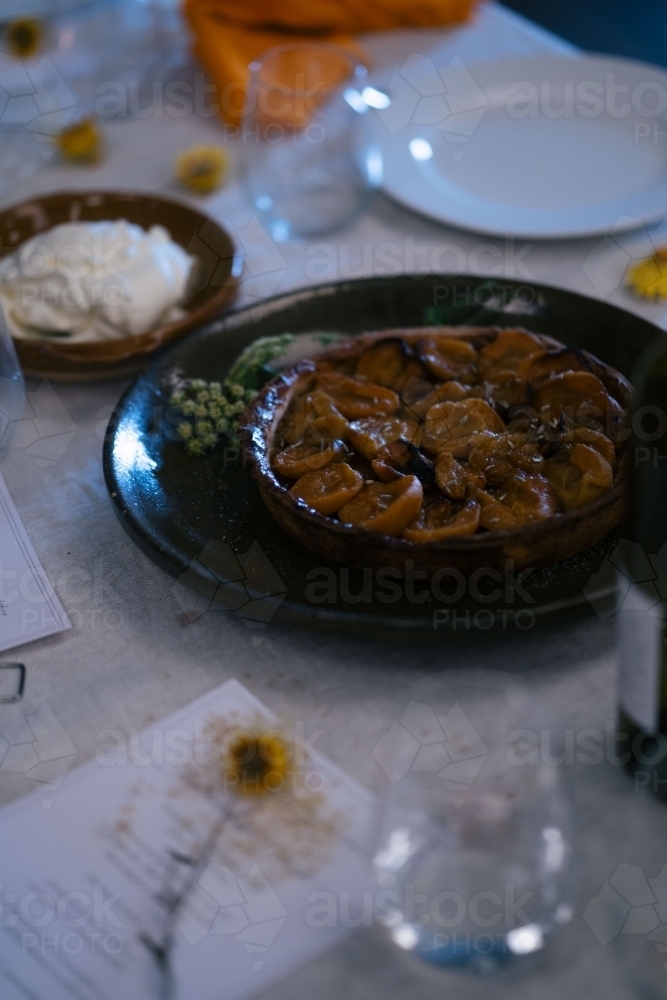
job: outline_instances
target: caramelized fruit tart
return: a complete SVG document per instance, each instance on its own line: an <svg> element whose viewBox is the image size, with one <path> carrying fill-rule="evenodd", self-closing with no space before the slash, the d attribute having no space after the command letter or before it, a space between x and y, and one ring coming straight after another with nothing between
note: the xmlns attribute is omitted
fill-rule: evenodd
<svg viewBox="0 0 667 1000"><path fill-rule="evenodd" d="M442 567L506 569L508 559L517 567L549 565L589 547L620 522L624 504L622 453L631 388L623 376L587 352L524 329L442 327L394 330L363 334L283 372L266 386L244 419L243 433L264 501L279 525L308 547L346 565L405 567L406 563L435 572Z"/></svg>

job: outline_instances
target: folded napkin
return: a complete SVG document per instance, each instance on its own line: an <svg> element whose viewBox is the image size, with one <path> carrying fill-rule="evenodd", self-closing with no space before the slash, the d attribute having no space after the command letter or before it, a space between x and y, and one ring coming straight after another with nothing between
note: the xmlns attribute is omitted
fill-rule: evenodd
<svg viewBox="0 0 667 1000"><path fill-rule="evenodd" d="M338 44L357 55L362 61L367 61L362 47L352 36L362 33L408 27L432 27L458 23L467 20L476 0L385 0L283 0L277 5L274 0L185 0L185 14L195 35L195 52L208 71L218 89L218 97L224 117L231 122L238 122L242 112L248 64L272 46L310 41Z"/></svg>

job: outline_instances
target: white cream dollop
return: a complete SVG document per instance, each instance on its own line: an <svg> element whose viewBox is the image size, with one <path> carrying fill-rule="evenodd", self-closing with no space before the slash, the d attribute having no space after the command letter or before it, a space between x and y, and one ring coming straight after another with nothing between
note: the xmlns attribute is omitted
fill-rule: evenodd
<svg viewBox="0 0 667 1000"><path fill-rule="evenodd" d="M184 315L178 307L186 299L188 281L196 260L172 240L165 227L155 225L148 231L125 220L66 223L50 229L27 241L14 253L0 260L0 300L13 335L22 338L66 337L70 342L119 338L131 334L139 334Z"/></svg>

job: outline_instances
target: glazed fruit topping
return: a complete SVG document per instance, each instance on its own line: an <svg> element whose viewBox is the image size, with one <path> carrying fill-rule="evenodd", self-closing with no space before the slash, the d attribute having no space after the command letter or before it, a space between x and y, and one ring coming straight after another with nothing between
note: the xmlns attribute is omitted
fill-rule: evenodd
<svg viewBox="0 0 667 1000"><path fill-rule="evenodd" d="M418 518L403 531L403 536L410 541L421 543L440 541L449 538L474 534L480 523L481 506L478 501L470 498L462 508L452 515L452 505L446 501L441 501L422 510Z"/></svg>
<svg viewBox="0 0 667 1000"><path fill-rule="evenodd" d="M480 432L489 431L500 433L504 432L505 426L501 418L485 401L473 397L457 402L445 402L436 404L427 413L424 428L423 444L426 449L436 454L446 451L458 457L466 457Z"/></svg>
<svg viewBox="0 0 667 1000"><path fill-rule="evenodd" d="M464 382L476 382L478 378L477 364L478 360L478 353L471 344L458 338L445 336L426 338L419 343L419 353L422 360L431 373L440 381L457 380Z"/></svg>
<svg viewBox="0 0 667 1000"><path fill-rule="evenodd" d="M429 486L434 484L436 480L436 471L433 463L429 457L425 454L411 441L401 438L386 445L378 452L371 464L372 469L381 482L388 482L405 475L415 474L423 486Z"/></svg>
<svg viewBox="0 0 667 1000"><path fill-rule="evenodd" d="M355 375L400 393L410 379L423 377L425 373L422 365L410 346L404 340L397 338L390 338L378 342L362 354L356 366Z"/></svg>
<svg viewBox="0 0 667 1000"><path fill-rule="evenodd" d="M359 356L323 359L306 378L305 390L292 401L277 430L273 469L286 480L296 480L289 491L316 511L350 525L423 543L488 531L512 530L594 502L612 488L618 470L625 415L619 400L629 401L629 387L623 378L585 352L523 330L509 329L465 338L439 332L388 336L371 343Z"/></svg>
<svg viewBox="0 0 667 1000"><path fill-rule="evenodd" d="M335 441L327 445L323 446L307 443L293 444L273 457L273 466L278 472L289 478L299 478L308 472L318 470L323 468L336 459L341 458L344 453L344 444L340 441Z"/></svg>
<svg viewBox="0 0 667 1000"><path fill-rule="evenodd" d="M329 464L323 469L308 472L299 478L290 490L291 494L322 514L331 515L337 512L346 504L362 489L364 482L362 475L346 463Z"/></svg>
<svg viewBox="0 0 667 1000"><path fill-rule="evenodd" d="M352 444L360 454L371 462L384 446L401 438L410 441L416 441L421 429L416 421L394 417L368 417L352 422L349 426L349 436Z"/></svg>
<svg viewBox="0 0 667 1000"><path fill-rule="evenodd" d="M318 388L328 395L342 415L349 420L354 420L362 417L393 413L399 408L400 402L398 395L393 391L375 383L358 378L350 377L332 372L324 372L318 378Z"/></svg>
<svg viewBox="0 0 667 1000"><path fill-rule="evenodd" d="M399 535L417 516L422 505L423 495L422 485L416 476L406 476L389 483L368 482L360 492L339 511L339 518L344 523L360 526L392 536Z"/></svg>

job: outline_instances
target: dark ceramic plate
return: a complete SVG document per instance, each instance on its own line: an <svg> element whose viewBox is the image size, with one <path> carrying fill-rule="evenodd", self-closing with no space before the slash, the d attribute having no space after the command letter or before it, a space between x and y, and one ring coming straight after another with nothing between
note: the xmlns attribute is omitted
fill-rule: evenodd
<svg viewBox="0 0 667 1000"><path fill-rule="evenodd" d="M342 568L298 545L276 525L261 501L255 482L241 455L221 447L203 458L190 457L175 438L169 412L167 378L176 369L188 377L222 380L238 353L256 338L286 332L333 330L357 333L369 329L439 323L521 325L589 350L629 377L641 350L661 332L647 321L599 301L545 286L510 283L494 284L475 278L428 275L367 279L308 288L239 311L170 347L126 392L111 419L103 451L106 481L120 521L139 547L183 584L174 590L186 614L198 614L210 606L236 612L250 627L272 622L347 630L372 635L436 636L446 631L527 629L546 616L584 606L601 608L614 586L607 558L617 541L616 533L574 558L521 577L509 570L505 581L482 575L473 583L452 572L432 581L413 576L408 564L404 581L380 570Z"/></svg>

